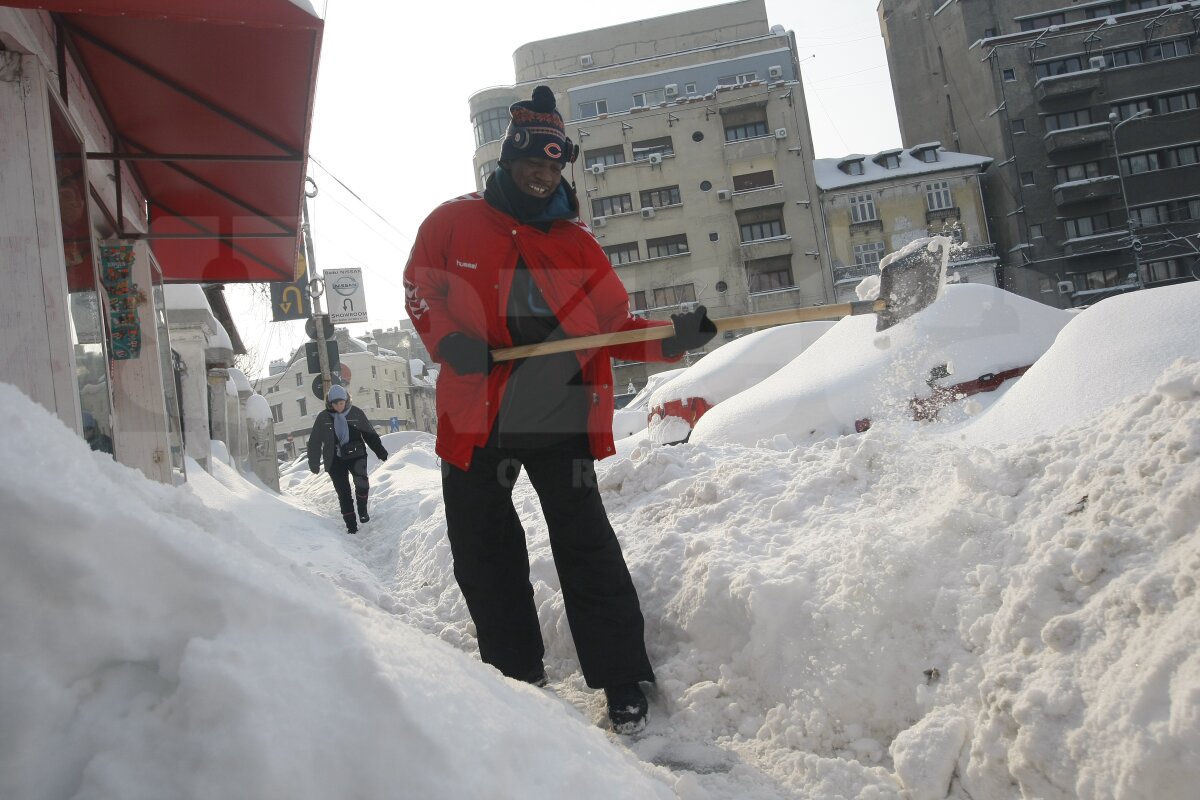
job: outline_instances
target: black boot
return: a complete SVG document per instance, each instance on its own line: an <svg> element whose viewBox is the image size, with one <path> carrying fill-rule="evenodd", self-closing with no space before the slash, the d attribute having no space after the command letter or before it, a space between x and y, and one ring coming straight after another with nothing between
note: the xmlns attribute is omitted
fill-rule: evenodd
<svg viewBox="0 0 1200 800"><path fill-rule="evenodd" d="M645 728L648 711L647 699L639 684L633 683L604 689L608 706L608 715L612 723L614 731L620 734L631 734L640 732Z"/></svg>
<svg viewBox="0 0 1200 800"><path fill-rule="evenodd" d="M370 521L370 518L366 510L359 510L359 521L364 524Z"/></svg>
<svg viewBox="0 0 1200 800"><path fill-rule="evenodd" d="M356 534L358 529L357 523L353 513L349 514L343 514L348 534Z"/></svg>

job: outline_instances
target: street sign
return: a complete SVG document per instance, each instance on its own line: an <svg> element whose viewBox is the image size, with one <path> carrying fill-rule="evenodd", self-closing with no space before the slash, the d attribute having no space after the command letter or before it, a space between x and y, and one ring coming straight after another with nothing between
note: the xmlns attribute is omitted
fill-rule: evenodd
<svg viewBox="0 0 1200 800"><path fill-rule="evenodd" d="M318 332L317 324L322 325L325 339L332 339L334 335L334 330L332 324L330 323L328 315L321 315L318 317L311 317L306 321L305 328L306 333L310 338L316 340Z"/></svg>
<svg viewBox="0 0 1200 800"><path fill-rule="evenodd" d="M302 254L296 263L294 280L290 282L270 282L270 287L272 302L272 321L283 321L303 319L310 316L312 309L308 291L307 268Z"/></svg>
<svg viewBox="0 0 1200 800"><path fill-rule="evenodd" d="M316 398L320 400L324 400L324 392L322 378L320 375L316 375L312 383L312 391ZM342 385L342 381L338 375L331 375L331 385Z"/></svg>
<svg viewBox="0 0 1200 800"><path fill-rule="evenodd" d="M316 341L305 342L305 354L308 373L321 373L318 345ZM337 340L331 339L326 342L327 357L330 373L336 375L340 362L340 355Z"/></svg>
<svg viewBox="0 0 1200 800"><path fill-rule="evenodd" d="M336 324L368 322L365 299L365 290L363 285L361 268L327 269L323 275L326 287L330 321Z"/></svg>

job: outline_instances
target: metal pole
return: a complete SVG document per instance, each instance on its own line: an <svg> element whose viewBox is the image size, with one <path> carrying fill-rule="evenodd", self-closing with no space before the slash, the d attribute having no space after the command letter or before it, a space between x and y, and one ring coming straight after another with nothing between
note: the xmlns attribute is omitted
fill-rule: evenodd
<svg viewBox="0 0 1200 800"><path fill-rule="evenodd" d="M1139 286L1143 283L1141 275L1139 253L1140 244L1134 232L1134 221L1131 214L1124 182L1117 133L1120 126L1139 118L1149 113L1149 109L1142 109L1124 120L1120 120L1116 112L1111 112L1108 118L1124 211L1130 239L1130 248L1135 268L1135 276Z"/></svg>
<svg viewBox="0 0 1200 800"><path fill-rule="evenodd" d="M305 179L313 185L311 193L306 190L304 203L302 209L302 225L303 237L306 250L307 266L310 276L310 296L312 300L313 321L322 385L322 399L327 398L331 385L330 365L328 360L327 345L319 293L311 291L311 287L314 281L319 280L321 274L317 271L308 210L308 199L315 196L317 191L316 184L310 179Z"/></svg>

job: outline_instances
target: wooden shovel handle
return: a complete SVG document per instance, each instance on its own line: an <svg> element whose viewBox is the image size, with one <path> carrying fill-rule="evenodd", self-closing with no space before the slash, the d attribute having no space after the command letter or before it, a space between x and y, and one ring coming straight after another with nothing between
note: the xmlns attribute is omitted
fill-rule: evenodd
<svg viewBox="0 0 1200 800"><path fill-rule="evenodd" d="M504 361L534 356L613 346L664 339L674 335L673 325L660 326L558 340L493 350L492 357L494 361ZM751 328L757 328L798 322L841 318L847 316L883 311L887 306L884 300L868 300L847 303L781 310L713 319L718 332Z"/></svg>

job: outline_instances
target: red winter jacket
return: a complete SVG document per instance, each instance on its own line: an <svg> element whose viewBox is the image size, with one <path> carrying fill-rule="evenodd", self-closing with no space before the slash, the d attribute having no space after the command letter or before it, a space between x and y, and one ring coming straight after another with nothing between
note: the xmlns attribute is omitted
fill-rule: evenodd
<svg viewBox="0 0 1200 800"><path fill-rule="evenodd" d="M500 407L513 362L500 362L487 374L460 375L442 360L436 348L445 335L457 331L485 341L494 349L513 345L504 313L519 256L568 336L574 337L672 324L645 320L629 314L628 294L591 232L578 221L555 220L548 232L521 223L487 203L480 193L472 193L441 204L421 225L404 273L407 313L435 362L444 365L437 381L436 402L438 422L436 453L462 470L468 468L474 449L486 443ZM577 352L584 383L593 389L587 431L593 456L599 460L612 454L613 380L610 357L646 361L676 361L662 354L662 340Z"/></svg>

